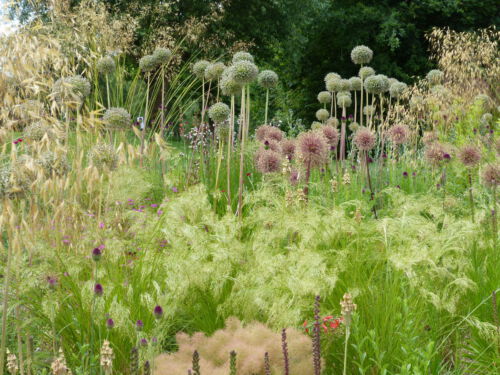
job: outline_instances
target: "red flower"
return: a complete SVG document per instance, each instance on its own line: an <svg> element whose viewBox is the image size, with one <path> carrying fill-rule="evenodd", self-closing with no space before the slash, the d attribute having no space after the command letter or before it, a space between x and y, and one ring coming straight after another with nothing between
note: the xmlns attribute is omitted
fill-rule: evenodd
<svg viewBox="0 0 500 375"><path fill-rule="evenodd" d="M307 320L305 320L303 324L304 329L305 327L305 332L308 333L309 333L308 324Z"/></svg>
<svg viewBox="0 0 500 375"><path fill-rule="evenodd" d="M323 321L327 321L333 319L333 316L329 315L331 316L327 316L323 318Z"/></svg>
<svg viewBox="0 0 500 375"><path fill-rule="evenodd" d="M252 174L249 172L245 174L247 175L245 176L250 176Z"/></svg>
<svg viewBox="0 0 500 375"><path fill-rule="evenodd" d="M328 327L324 324L322 324L322 326L324 330L325 333L328 332Z"/></svg>
<svg viewBox="0 0 500 375"><path fill-rule="evenodd" d="M334 321L330 323L330 327L331 329L335 329L339 327L340 323L340 319L335 319Z"/></svg>

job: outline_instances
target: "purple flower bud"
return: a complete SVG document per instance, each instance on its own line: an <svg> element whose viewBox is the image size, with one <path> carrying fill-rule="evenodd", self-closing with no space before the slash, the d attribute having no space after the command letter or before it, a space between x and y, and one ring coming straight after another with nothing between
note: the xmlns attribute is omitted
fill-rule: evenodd
<svg viewBox="0 0 500 375"><path fill-rule="evenodd" d="M473 130L474 135L475 134L477 134L477 130L475 127Z"/></svg>
<svg viewBox="0 0 500 375"><path fill-rule="evenodd" d="M163 314L163 310L161 306L157 305L154 309L154 314L157 319L158 319L162 318Z"/></svg>
<svg viewBox="0 0 500 375"><path fill-rule="evenodd" d="M141 346L145 346L144 347L148 345L148 342L146 338L142 338L140 341Z"/></svg>
<svg viewBox="0 0 500 375"><path fill-rule="evenodd" d="M345 122L346 121L346 117L344 116L342 116L341 119L342 122Z"/></svg>
<svg viewBox="0 0 500 375"><path fill-rule="evenodd" d="M97 247L93 249L92 254L92 259L96 262L97 262L101 259L102 253L101 249L98 247Z"/></svg>
<svg viewBox="0 0 500 375"><path fill-rule="evenodd" d="M106 325L107 329L111 330L112 329L114 328L114 323L113 319L110 318L106 320Z"/></svg>
<svg viewBox="0 0 500 375"><path fill-rule="evenodd" d="M372 163L373 161L374 160L370 157L368 157L367 160L368 163Z"/></svg>
<svg viewBox="0 0 500 375"><path fill-rule="evenodd" d="M412 172L412 176L415 177L416 177L416 172Z"/></svg>
<svg viewBox="0 0 500 375"><path fill-rule="evenodd" d="M54 277L48 276L47 279L47 281L49 288L53 290L54 289L57 287L57 279Z"/></svg>
<svg viewBox="0 0 500 375"><path fill-rule="evenodd" d="M152 337L151 341L153 345L155 345L159 342L158 341L157 337Z"/></svg>
<svg viewBox="0 0 500 375"><path fill-rule="evenodd" d="M449 153L445 153L444 152L443 157L445 160L449 160L451 159L451 155Z"/></svg>
<svg viewBox="0 0 500 375"><path fill-rule="evenodd" d="M404 171L403 173L403 177L406 177L404 178L408 177L408 172Z"/></svg>
<svg viewBox="0 0 500 375"><path fill-rule="evenodd" d="M175 193L178 193L178 188L176 187L172 187L172 191Z"/></svg>
<svg viewBox="0 0 500 375"><path fill-rule="evenodd" d="M94 294L99 297L101 297L102 296L104 291L103 290L103 286L101 284L97 283L98 284L95 284L94 290Z"/></svg>
<svg viewBox="0 0 500 375"><path fill-rule="evenodd" d="M144 327L144 322L143 324L142 320L137 320L136 325L136 330L138 331L142 331L142 330Z"/></svg>

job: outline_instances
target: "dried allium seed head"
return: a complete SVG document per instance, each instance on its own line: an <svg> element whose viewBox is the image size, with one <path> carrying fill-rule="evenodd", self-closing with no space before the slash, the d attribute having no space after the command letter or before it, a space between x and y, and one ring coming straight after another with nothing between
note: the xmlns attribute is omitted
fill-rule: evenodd
<svg viewBox="0 0 500 375"><path fill-rule="evenodd" d="M327 141L328 145L332 146L336 146L338 142L339 138L339 134L336 128L332 126L328 125L325 125L321 127L321 128L323 135Z"/></svg>
<svg viewBox="0 0 500 375"><path fill-rule="evenodd" d="M397 124L390 128L389 132L389 136L391 140L393 143L398 145L406 143L409 137L410 130L409 130L408 126L400 124Z"/></svg>
<svg viewBox="0 0 500 375"><path fill-rule="evenodd" d="M50 151L46 151L40 155L36 162L43 170L46 175L50 176L54 175L58 176L62 176L67 174L70 168L70 165L66 154L61 152L57 153Z"/></svg>
<svg viewBox="0 0 500 375"><path fill-rule="evenodd" d="M280 171L281 166L282 162L280 154L270 149L260 149L256 158L257 164L257 169L262 173L275 173Z"/></svg>
<svg viewBox="0 0 500 375"><path fill-rule="evenodd" d="M490 188L494 188L500 185L500 165L498 164L490 164L488 165L487 165L482 174L482 178L483 182L486 186Z"/></svg>
<svg viewBox="0 0 500 375"><path fill-rule="evenodd" d="M142 72L147 73L148 73L154 70L158 66L158 62L156 58L152 55L147 55L142 57L139 61L139 67Z"/></svg>
<svg viewBox="0 0 500 375"><path fill-rule="evenodd" d="M204 79L205 71L210 62L209 62L205 60L199 60L193 65L192 70L195 76L199 79Z"/></svg>
<svg viewBox="0 0 500 375"><path fill-rule="evenodd" d="M329 117L330 115L328 110L324 109L320 109L316 111L316 118L320 121L326 121Z"/></svg>
<svg viewBox="0 0 500 375"><path fill-rule="evenodd" d="M110 108L106 110L102 120L106 123L108 128L112 130L125 130L131 127L132 121L131 116L128 111L123 108Z"/></svg>
<svg viewBox="0 0 500 375"><path fill-rule="evenodd" d="M205 80L209 81L213 80L217 80L221 78L226 68L226 66L221 62L218 62L210 64L206 67L204 74Z"/></svg>
<svg viewBox="0 0 500 375"><path fill-rule="evenodd" d="M257 78L259 72L257 66L253 63L244 59L234 63L231 73L232 79L237 83L243 85L249 84Z"/></svg>
<svg viewBox="0 0 500 375"><path fill-rule="evenodd" d="M106 167L112 170L116 169L118 165L118 156L115 150L112 145L102 143L98 143L90 150L89 155L90 163L99 168Z"/></svg>
<svg viewBox="0 0 500 375"><path fill-rule="evenodd" d="M167 63L171 60L172 56L172 53L170 49L161 47L157 47L153 53L153 57L154 57L158 65L163 65Z"/></svg>
<svg viewBox="0 0 500 375"><path fill-rule="evenodd" d="M300 134L297 140L298 145L297 149L300 156L300 159L305 166L317 167L324 164L328 158L328 152L329 148L326 140L324 136L320 132L316 131L308 131Z"/></svg>
<svg viewBox="0 0 500 375"><path fill-rule="evenodd" d="M468 145L461 148L458 153L458 157L461 162L467 167L473 167L477 165L480 161L481 159L481 154L478 148L474 146L470 145Z"/></svg>
<svg viewBox="0 0 500 375"><path fill-rule="evenodd" d="M339 93L337 96L337 103L338 107L343 108L345 107L346 108L350 107L352 103L352 99L351 99L350 95L343 94Z"/></svg>
<svg viewBox="0 0 500 375"><path fill-rule="evenodd" d="M277 127L271 126L268 130L266 138L279 142L283 139L283 132L279 129Z"/></svg>
<svg viewBox="0 0 500 375"><path fill-rule="evenodd" d="M362 82L361 78L357 77L354 76L354 77L349 78L349 81L351 86L351 90L358 91L360 91L361 90Z"/></svg>
<svg viewBox="0 0 500 375"><path fill-rule="evenodd" d="M230 109L228 105L224 104L226 103L218 102L220 103L216 103L209 108L208 114L211 119L216 123L221 123L225 121L229 118L230 113Z"/></svg>
<svg viewBox="0 0 500 375"><path fill-rule="evenodd" d="M362 127L364 128L357 129L359 130L355 133L353 140L359 150L366 151L372 150L376 143L376 137L374 133L370 130L367 128Z"/></svg>
<svg viewBox="0 0 500 375"><path fill-rule="evenodd" d="M328 91L321 91L318 95L317 97L318 101L322 104L326 104L331 102L332 96L330 92Z"/></svg>
<svg viewBox="0 0 500 375"><path fill-rule="evenodd" d="M80 105L86 97L90 94L91 88L89 81L85 78L79 75L72 76L58 79L54 84L52 88L52 95L57 102L61 103L76 102Z"/></svg>
<svg viewBox="0 0 500 375"><path fill-rule="evenodd" d="M335 117L331 117L327 120L326 125L327 125L331 126L335 128L338 128L339 124L339 120Z"/></svg>
<svg viewBox="0 0 500 375"><path fill-rule="evenodd" d="M253 63L254 62L254 58L250 53L243 51L239 51L234 54L232 60L233 64L238 62L241 61L248 61Z"/></svg>
<svg viewBox="0 0 500 375"><path fill-rule="evenodd" d="M23 133L23 137L28 140L33 141L40 141L46 134L49 139L56 139L56 134L49 125L41 122L35 122L25 128Z"/></svg>
<svg viewBox="0 0 500 375"><path fill-rule="evenodd" d="M354 64L361 65L369 63L372 60L373 56L373 52L369 47L362 45L353 48L351 52L351 60L352 60Z"/></svg>
<svg viewBox="0 0 500 375"><path fill-rule="evenodd" d="M114 59L110 56L106 56L101 58L97 61L96 67L99 73L106 75L113 73L115 71L116 65Z"/></svg>
<svg viewBox="0 0 500 375"><path fill-rule="evenodd" d="M263 70L258 76L258 82L260 86L266 89L270 89L275 87L277 85L278 81L278 76L274 71L270 70Z"/></svg>
<svg viewBox="0 0 500 375"><path fill-rule="evenodd" d="M425 157L429 163L436 166L440 164L444 161L450 158L449 153L445 147L445 146L440 143L436 141L436 142L431 143L426 147L425 152Z"/></svg>
<svg viewBox="0 0 500 375"><path fill-rule="evenodd" d="M281 150L282 154L290 161L292 160L295 154L296 147L296 143L295 140L291 139L285 139L280 142Z"/></svg>
<svg viewBox="0 0 500 375"><path fill-rule="evenodd" d="M405 83L401 82L396 82L391 84L389 90L391 97L396 98L400 98L407 89L408 87Z"/></svg>
<svg viewBox="0 0 500 375"><path fill-rule="evenodd" d="M375 107L371 105L366 105L363 109L363 111L364 115L369 116L373 116L375 113Z"/></svg>
<svg viewBox="0 0 500 375"><path fill-rule="evenodd" d="M263 149L267 149L280 153L281 151L281 146L279 142L275 140L268 138L263 141Z"/></svg>
<svg viewBox="0 0 500 375"><path fill-rule="evenodd" d="M432 86L436 85L441 84L444 78L444 73L441 71L437 69L436 69L429 71L426 76L426 78L429 84Z"/></svg>
<svg viewBox="0 0 500 375"><path fill-rule="evenodd" d="M358 75L363 81L367 79L368 77L373 76L375 75L375 71L373 68L366 66L368 67L363 67L359 69Z"/></svg>
<svg viewBox="0 0 500 375"><path fill-rule="evenodd" d="M351 122L349 125L349 130L353 133L354 133L358 130L360 126L358 122Z"/></svg>

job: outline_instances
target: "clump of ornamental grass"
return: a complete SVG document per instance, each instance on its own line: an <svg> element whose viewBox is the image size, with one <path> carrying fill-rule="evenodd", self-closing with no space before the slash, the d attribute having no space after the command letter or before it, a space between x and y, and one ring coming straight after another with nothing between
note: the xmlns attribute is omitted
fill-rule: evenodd
<svg viewBox="0 0 500 375"><path fill-rule="evenodd" d="M467 169L469 188L469 195L471 214L472 222L476 221L475 220L473 192L472 167L473 168L478 165L481 159L481 155L480 150L476 147L472 145L466 145L459 150L458 154L458 158L461 162Z"/></svg>
<svg viewBox="0 0 500 375"><path fill-rule="evenodd" d="M277 86L278 80L278 75L273 71L269 70L265 70L260 72L258 76L258 82L260 86L266 89L266 96L265 113L265 117L264 124L267 124L268 115L269 99L269 90Z"/></svg>
<svg viewBox="0 0 500 375"><path fill-rule="evenodd" d="M374 199L374 192L371 181L369 165L369 159L368 152L374 148L376 143L376 137L374 133L367 128L363 127L358 129L354 136L353 141L358 149L364 156L363 161L366 168L366 175L372 202ZM373 211L376 219L377 217L377 213L374 205L373 207Z"/></svg>
<svg viewBox="0 0 500 375"><path fill-rule="evenodd" d="M168 372L173 375L181 375L186 373L187 369L192 368L193 351L197 351L199 355L198 361L201 374L226 375L230 366L230 352L234 351L237 355L237 361L234 359L237 374L242 375L263 374L266 364L270 367L272 373L282 373L284 364L283 360L282 341L281 334L274 332L261 323L250 323L245 326L234 318L229 318L226 322L226 328L218 331L208 337L203 333L199 332L190 337L186 334L180 332L176 337L179 350L171 354L162 354L155 361L158 373ZM288 364L290 373L313 375L312 364L312 356L310 352L311 339L294 328L287 328L287 341ZM263 361L266 353L269 360Z"/></svg>
<svg viewBox="0 0 500 375"><path fill-rule="evenodd" d="M314 168L324 165L327 161L329 148L326 140L322 133L318 131L310 131L308 132L301 133L297 139L297 149L300 161L306 169L305 180L304 195L307 197L309 193L309 185L311 170Z"/></svg>
<svg viewBox="0 0 500 375"><path fill-rule="evenodd" d="M119 159L116 151L112 145L103 143L98 143L90 150L88 156L90 163L100 169L104 168L108 168L110 170L114 170L118 167L118 163Z"/></svg>
<svg viewBox="0 0 500 375"><path fill-rule="evenodd" d="M57 176L63 176L67 174L70 169L70 165L66 153L60 152L46 151L40 155L38 159L36 159L36 163L43 169L44 173L48 176L56 175Z"/></svg>
<svg viewBox="0 0 500 375"><path fill-rule="evenodd" d="M107 129L112 130L124 130L129 129L132 123L131 116L128 111L123 108L110 108L106 110L103 116L103 122L107 125Z"/></svg>

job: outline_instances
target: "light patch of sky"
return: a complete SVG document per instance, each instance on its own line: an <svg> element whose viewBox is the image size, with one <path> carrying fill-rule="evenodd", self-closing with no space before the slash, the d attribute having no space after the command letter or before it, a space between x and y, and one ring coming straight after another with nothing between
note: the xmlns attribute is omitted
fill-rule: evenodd
<svg viewBox="0 0 500 375"><path fill-rule="evenodd" d="M9 19L8 14L8 8L10 1L11 0L0 0L0 36L11 33L11 32L15 30L18 24L17 22Z"/></svg>

